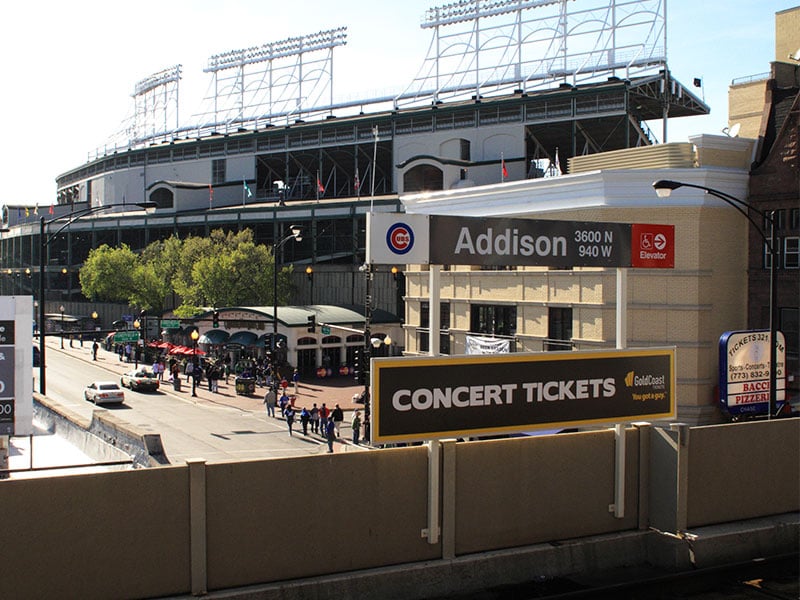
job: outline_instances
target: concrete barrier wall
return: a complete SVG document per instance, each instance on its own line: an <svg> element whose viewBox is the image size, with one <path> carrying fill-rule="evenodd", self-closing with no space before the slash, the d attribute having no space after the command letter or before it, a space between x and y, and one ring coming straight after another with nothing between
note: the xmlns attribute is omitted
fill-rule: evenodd
<svg viewBox="0 0 800 600"><path fill-rule="evenodd" d="M626 492L625 518L617 519L609 509L615 500L615 436L613 430L482 442L457 445L456 468L456 555L633 529L638 527L638 430L627 429Z"/></svg>
<svg viewBox="0 0 800 600"><path fill-rule="evenodd" d="M0 482L2 570L0 597L142 598L185 594L404 564L423 565L436 559L568 539L580 546L580 538L618 532L634 533L652 526L670 533L703 525L799 511L800 419L668 431L632 428L625 430L625 512L621 519L611 513L615 498L615 436L612 430L550 436L444 445L436 504L442 511L441 538L431 543L422 535L428 524L428 448L415 447L256 461L186 465L117 472ZM347 597L366 597L363 590L354 589Z"/></svg>
<svg viewBox="0 0 800 600"><path fill-rule="evenodd" d="M0 505L4 516L0 530L1 563L0 598L71 598L94 599L151 597L184 593L189 589L189 548L186 542L189 534L187 469L183 467L4 481L0 485Z"/></svg>
<svg viewBox="0 0 800 600"><path fill-rule="evenodd" d="M749 519L769 515L800 511L800 418L691 428L689 432L687 471L687 527L693 527Z"/></svg>
<svg viewBox="0 0 800 600"><path fill-rule="evenodd" d="M208 539L208 588L215 589L433 559L442 554L438 546L429 546L419 534L427 519L427 451L424 446L371 452L358 452L285 459L207 465Z"/></svg>

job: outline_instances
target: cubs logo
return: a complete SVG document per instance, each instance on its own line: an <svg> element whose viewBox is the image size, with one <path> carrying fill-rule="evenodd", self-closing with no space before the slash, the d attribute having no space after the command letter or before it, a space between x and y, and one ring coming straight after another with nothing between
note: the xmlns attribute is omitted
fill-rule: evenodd
<svg viewBox="0 0 800 600"><path fill-rule="evenodd" d="M387 230L386 241L387 245L392 252L396 254L401 255L408 253L412 249L414 242L414 234L412 229L406 223L395 223Z"/></svg>

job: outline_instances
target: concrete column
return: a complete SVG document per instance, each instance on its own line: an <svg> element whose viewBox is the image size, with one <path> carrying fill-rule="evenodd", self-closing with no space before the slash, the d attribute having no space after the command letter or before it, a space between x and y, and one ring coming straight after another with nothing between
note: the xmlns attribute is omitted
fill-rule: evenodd
<svg viewBox="0 0 800 600"><path fill-rule="evenodd" d="M191 591L193 595L198 596L207 594L207 555L206 496L206 461L202 459L191 459L186 461L189 471L190 521L190 554L191 576Z"/></svg>
<svg viewBox="0 0 800 600"><path fill-rule="evenodd" d="M456 440L450 439L441 441L443 462L442 469L442 504L441 527L442 559L455 559L456 531Z"/></svg>
<svg viewBox="0 0 800 600"><path fill-rule="evenodd" d="M677 450L677 471L676 494L675 525L675 533L685 531L688 527L688 474L689 452L690 428L687 424L679 423L674 423L669 426L671 430L677 432L678 437Z"/></svg>

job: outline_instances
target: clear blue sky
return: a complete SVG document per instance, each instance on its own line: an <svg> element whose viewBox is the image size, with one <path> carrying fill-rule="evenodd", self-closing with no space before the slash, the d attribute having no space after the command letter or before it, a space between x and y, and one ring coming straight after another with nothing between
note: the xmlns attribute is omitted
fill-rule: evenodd
<svg viewBox="0 0 800 600"><path fill-rule="evenodd" d="M134 3L118 3L105 0L41 1L29 0L6 10L0 32L0 44L4 57L4 82L0 105L6 118L2 145L3 189L0 204L46 205L55 201L55 177L86 162L88 154L104 144L132 111L131 94L136 81L179 63L183 65L181 120L196 110L211 78L202 72L210 55L347 25L348 44L334 52L334 94L365 98L402 90L417 72L427 52L432 33L419 27L426 9L448 3L415 0L370 2L351 0L304 0L301 4L256 0L140 0ZM669 121L669 141L682 141L694 133L719 133L727 124L727 89L732 79L768 71L774 56L774 12L800 5L800 0L667 0L668 60L673 75L689 87L694 77L702 77L705 99L713 113L709 116ZM652 128L661 136L659 123Z"/></svg>

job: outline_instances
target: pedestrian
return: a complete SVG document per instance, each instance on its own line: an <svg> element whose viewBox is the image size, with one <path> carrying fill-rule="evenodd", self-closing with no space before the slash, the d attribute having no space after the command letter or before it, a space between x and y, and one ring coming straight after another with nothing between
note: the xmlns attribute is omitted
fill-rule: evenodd
<svg viewBox="0 0 800 600"><path fill-rule="evenodd" d="M284 391L279 400L278 403L281 411L282 417L286 417L286 410L289 405L289 401L288 397Z"/></svg>
<svg viewBox="0 0 800 600"><path fill-rule="evenodd" d="M185 373L187 378L186 380L188 384L191 380L194 368L194 363L191 361L187 361L185 368Z"/></svg>
<svg viewBox="0 0 800 600"><path fill-rule="evenodd" d="M292 429L294 421L295 416L295 412L292 406L288 405L284 414L288 427L289 431L289 435L292 436Z"/></svg>
<svg viewBox="0 0 800 600"><path fill-rule="evenodd" d="M327 408L326 403L322 403L319 413L320 421L320 429L319 434L324 437L326 436L326 430L328 419L330 415L330 410Z"/></svg>
<svg viewBox="0 0 800 600"><path fill-rule="evenodd" d="M328 453L333 453L333 444L336 438L335 427L332 416L328 418L328 419L325 425L325 436L327 441L328 447Z"/></svg>
<svg viewBox="0 0 800 600"><path fill-rule="evenodd" d="M341 437L341 425L344 419L344 414L338 403L337 403L331 414L334 422L336 435L337 438Z"/></svg>
<svg viewBox="0 0 800 600"><path fill-rule="evenodd" d="M308 426L310 419L310 413L307 408L303 407L300 414L300 418L303 431L303 435L308 435Z"/></svg>
<svg viewBox="0 0 800 600"><path fill-rule="evenodd" d="M361 424L361 418L359 410L355 410L353 416L351 424L352 426L353 438L353 443L358 446L359 443L360 432Z"/></svg>
<svg viewBox="0 0 800 600"><path fill-rule="evenodd" d="M310 412L311 418L311 423L312 433L319 433L320 422L320 418L319 409L316 403L314 403L312 408Z"/></svg>
<svg viewBox="0 0 800 600"><path fill-rule="evenodd" d="M274 389L270 387L266 393L264 398L264 402L266 406L267 414L268 417L275 417L275 409L277 401L276 393Z"/></svg>
<svg viewBox="0 0 800 600"><path fill-rule="evenodd" d="M298 394L299 373L297 368L295 368L293 372L292 379L294 386L294 394L298 396Z"/></svg>
<svg viewBox="0 0 800 600"><path fill-rule="evenodd" d="M95 361L97 360L97 354L99 349L99 345L96 339L93 343L92 348L92 353L94 362Z"/></svg>

